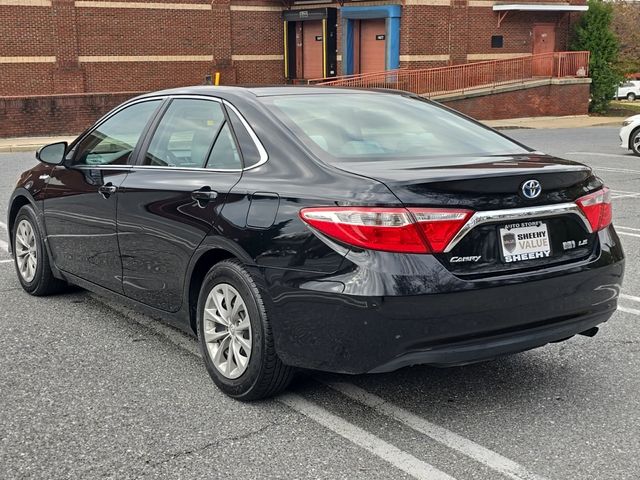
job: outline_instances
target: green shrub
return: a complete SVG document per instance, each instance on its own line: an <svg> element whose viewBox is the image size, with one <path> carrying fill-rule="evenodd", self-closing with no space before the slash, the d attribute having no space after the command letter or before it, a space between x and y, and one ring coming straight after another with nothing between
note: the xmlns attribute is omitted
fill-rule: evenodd
<svg viewBox="0 0 640 480"><path fill-rule="evenodd" d="M598 113L605 112L608 108L609 104L616 92L617 86L622 79L616 68L619 47L617 39L611 28L613 9L611 3L607 3L602 0L588 0L589 10L583 14L579 21L575 26L574 35L571 45L571 50L587 50L591 52L589 68L590 77L592 78L590 111Z"/></svg>

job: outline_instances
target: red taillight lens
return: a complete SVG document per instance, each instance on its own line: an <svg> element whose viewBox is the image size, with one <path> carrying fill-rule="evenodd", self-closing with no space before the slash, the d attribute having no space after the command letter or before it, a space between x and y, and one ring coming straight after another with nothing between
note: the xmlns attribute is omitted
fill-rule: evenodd
<svg viewBox="0 0 640 480"><path fill-rule="evenodd" d="M598 191L579 198L576 202L587 218L594 232L602 230L611 224L612 218L612 213L611 194L609 188L605 187Z"/></svg>
<svg viewBox="0 0 640 480"><path fill-rule="evenodd" d="M441 209L429 209L409 208L419 225L432 252L437 253L442 253L452 239L456 235L474 212L467 210Z"/></svg>
<svg viewBox="0 0 640 480"><path fill-rule="evenodd" d="M361 207L313 207L300 210L301 219L325 235L347 244L367 249L407 253L441 253L472 213L466 210L385 208Z"/></svg>

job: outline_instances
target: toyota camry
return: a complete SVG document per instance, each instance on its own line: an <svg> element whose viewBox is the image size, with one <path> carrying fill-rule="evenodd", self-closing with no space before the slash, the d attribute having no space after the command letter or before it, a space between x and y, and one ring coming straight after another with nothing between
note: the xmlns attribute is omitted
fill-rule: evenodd
<svg viewBox="0 0 640 480"><path fill-rule="evenodd" d="M28 293L38 296L61 292L69 283L123 301L197 336L209 374L221 390L235 398L252 401L284 390L297 370L311 369L352 374L392 371L410 365L463 365L535 348L580 334L592 337L615 310L624 271L623 251L613 226L610 191L589 167L538 152L443 106L404 92L308 87L192 87L142 95L112 110L70 144L50 144L37 152L39 163L22 174L9 202L8 223L18 279Z"/></svg>

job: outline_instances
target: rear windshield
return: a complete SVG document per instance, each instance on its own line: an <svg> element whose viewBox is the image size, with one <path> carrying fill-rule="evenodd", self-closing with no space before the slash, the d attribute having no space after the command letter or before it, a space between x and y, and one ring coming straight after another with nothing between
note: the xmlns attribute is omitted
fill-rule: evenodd
<svg viewBox="0 0 640 480"><path fill-rule="evenodd" d="M265 97L261 98L262 102L310 148L322 158L335 161L382 160L451 156L519 154L529 152L524 147L494 132L431 103L423 100L401 95L368 93L329 93Z"/></svg>

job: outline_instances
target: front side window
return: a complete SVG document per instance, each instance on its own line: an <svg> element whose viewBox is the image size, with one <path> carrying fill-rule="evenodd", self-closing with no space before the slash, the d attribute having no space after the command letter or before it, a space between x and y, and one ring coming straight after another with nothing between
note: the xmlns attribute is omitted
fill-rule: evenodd
<svg viewBox="0 0 640 480"><path fill-rule="evenodd" d="M73 165L99 166L104 165L126 165L132 161L131 156L147 124L161 103L161 99L139 103L129 106L117 113L101 124L84 138L75 149L76 154L73 161Z"/></svg>
<svg viewBox="0 0 640 480"><path fill-rule="evenodd" d="M527 153L527 149L513 141L432 103L404 95L368 93L326 93L265 97L261 99L274 114L313 151L321 158L329 162L354 161L395 161L401 159L418 159L428 163L447 163L446 158Z"/></svg>
<svg viewBox="0 0 640 480"><path fill-rule="evenodd" d="M164 166L188 168L204 168L212 152L214 140L220 136L225 125L225 118L221 104L214 101L191 99L175 99L169 105L154 134L145 157L144 164L152 166Z"/></svg>

